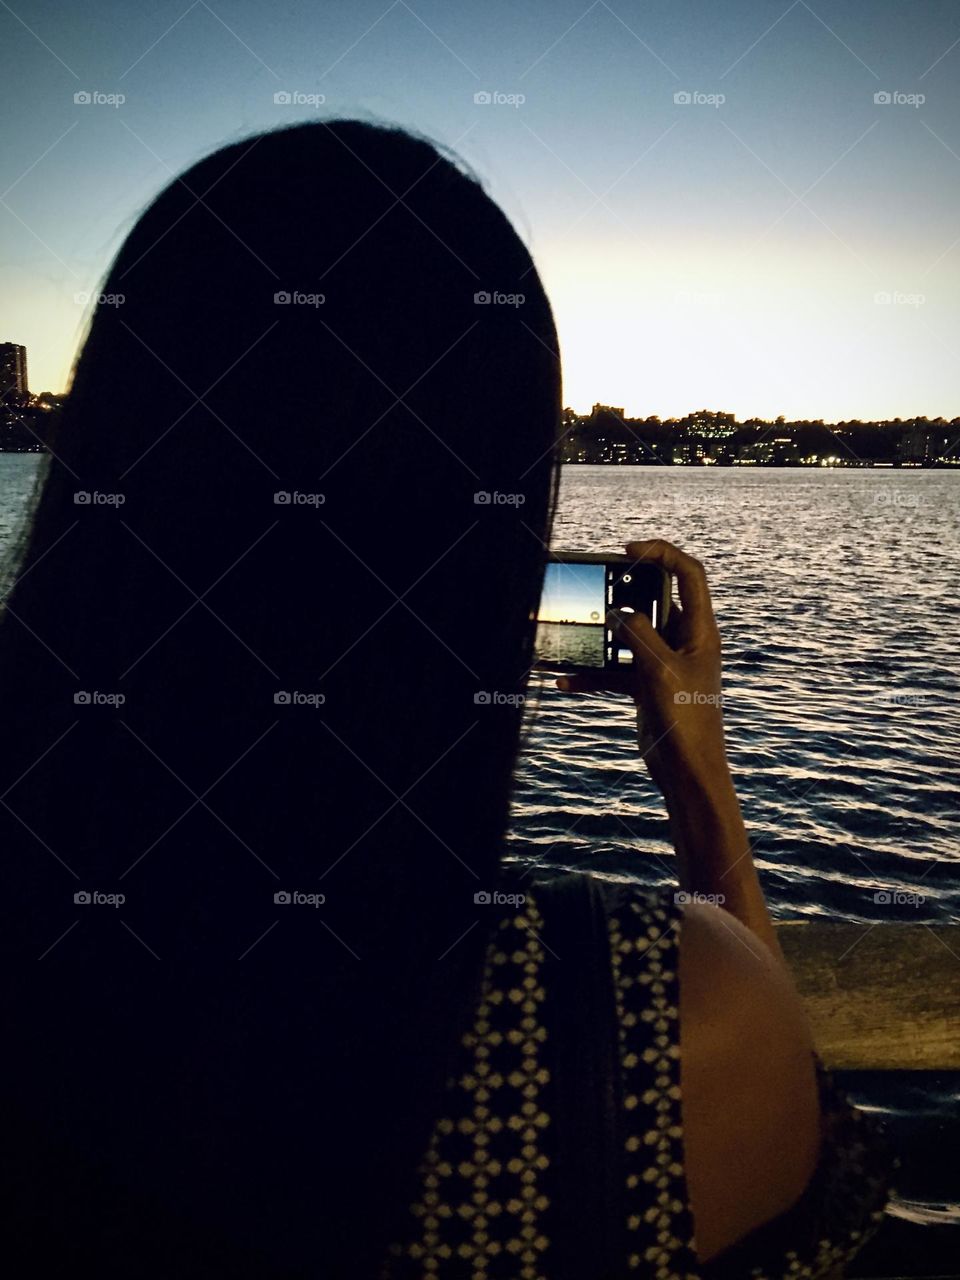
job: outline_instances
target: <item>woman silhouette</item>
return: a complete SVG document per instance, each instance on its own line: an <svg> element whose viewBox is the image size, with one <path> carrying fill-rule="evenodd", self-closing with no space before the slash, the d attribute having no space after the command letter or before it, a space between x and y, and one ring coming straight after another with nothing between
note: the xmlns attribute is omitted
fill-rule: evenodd
<svg viewBox="0 0 960 1280"><path fill-rule="evenodd" d="M5 1247L17 1273L138 1277L451 1275L686 1274L765 1244L783 1263L790 1246L834 1262L883 1208L882 1174L857 1163L843 1216L824 1227L824 1187L836 1191L855 1113L829 1093L771 931L749 856L732 880L730 909L610 896L583 881L528 886L523 907L484 902L497 882L557 476L560 375L552 313L526 248L471 174L429 143L398 130L341 120L269 132L216 151L170 185L135 224L101 290L125 301L95 311L6 602L0 635L3 857L2 1012L9 1039L2 1167ZM701 808L672 809L682 876L699 884L702 828L720 849L738 849L742 825L725 778L720 722L691 712L649 760L668 796L710 775ZM475 1185L489 1116L462 1080L484 1074L484 1037L505 1010L537 1006L508 1045L548 1045L521 1058L542 1124L523 1111L490 1175L516 1183ZM719 681L719 655L703 572L673 547L638 548L679 575L686 631L671 644L638 630L624 634L649 676L653 645L677 656L681 678ZM638 994L655 966L667 1046L640 1102L618 1026L652 1027L641 1008L630 1023L624 963L610 964L609 935L629 947L652 926L661 939L630 952ZM634 1224L644 1168L622 1165L633 1107L666 1109L671 1146L668 1204ZM568 955L537 1005L547 954L502 946L537 926ZM645 682L648 725L668 706L669 681ZM450 1135L470 1138L464 1159L445 1172ZM437 1173L464 1183L445 1201Z"/></svg>

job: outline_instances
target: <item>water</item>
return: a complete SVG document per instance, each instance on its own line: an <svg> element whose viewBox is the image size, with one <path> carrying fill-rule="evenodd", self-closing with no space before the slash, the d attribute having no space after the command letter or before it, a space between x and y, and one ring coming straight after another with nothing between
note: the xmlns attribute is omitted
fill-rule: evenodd
<svg viewBox="0 0 960 1280"><path fill-rule="evenodd" d="M730 758L762 882L774 914L782 918L953 921L960 915L960 701L957 588L960 582L960 475L941 471L570 467L564 467L553 544L558 551L619 551L628 539L663 536L705 561L724 643L725 715ZM661 802L637 754L633 705L612 695L563 696L545 676L533 693L515 803L511 852L519 862L583 869L651 885L675 880ZM872 1255L876 1275L889 1263L903 1275L959 1254L960 1074L844 1072L841 1081L857 1102L883 1117L903 1163L897 1195ZM893 902L897 891L924 897L920 904ZM890 903L873 901L877 892L889 893Z"/></svg>
<svg viewBox="0 0 960 1280"><path fill-rule="evenodd" d="M567 466L563 469L554 547L571 551L619 551L629 538L663 536L700 557L707 567L724 642L725 714L731 761L761 877L773 909L781 917L825 916L860 921L957 919L960 914L960 668L957 651L960 571L960 475L942 471ZM524 862L585 869L654 885L674 877L662 805L637 753L632 702L609 695L563 695L545 678L535 676L515 802L510 855ZM37 455L0 454L0 558L8 550L23 522L40 460ZM898 891L925 899L920 905L892 901Z"/></svg>
<svg viewBox="0 0 960 1280"><path fill-rule="evenodd" d="M561 669L567 664L572 664L597 668L603 668L605 629L602 624L593 624L540 622L537 627L535 650L540 660L559 664Z"/></svg>
<svg viewBox="0 0 960 1280"><path fill-rule="evenodd" d="M631 538L664 536L705 561L724 643L725 713L730 758L757 864L774 913L783 918L818 916L851 920L955 920L960 914L960 667L957 654L960 569L960 475L942 471L565 466L553 543L557 550L618 551ZM632 703L611 695L565 696L541 677L532 691L510 851L520 861L584 869L647 883L665 883L673 877L663 806L638 757ZM924 900L897 903L898 891Z"/></svg>
<svg viewBox="0 0 960 1280"><path fill-rule="evenodd" d="M12 548L23 526L30 498L33 492L42 454L14 454L0 453L0 564Z"/></svg>
<svg viewBox="0 0 960 1280"><path fill-rule="evenodd" d="M956 920L960 903L958 862L960 709L957 645L960 476L939 472L566 467L553 545L563 550L616 551L630 538L664 536L705 560L724 640L726 710L730 755L763 882L776 915L852 919ZM510 855L524 862L594 869L602 874L653 884L673 879L662 806L637 754L632 704L603 694L569 698L541 679L533 691L515 806ZM906 1162L895 1212L902 1222L957 1223L957 1171L950 1162L960 1131L960 1078L954 1073L919 1080L886 1073L844 1073L844 1086L887 1119ZM39 461L36 455L0 455L0 558L10 548L24 520ZM921 906L874 903L875 891L922 894ZM910 1236L905 1251L926 1250Z"/></svg>

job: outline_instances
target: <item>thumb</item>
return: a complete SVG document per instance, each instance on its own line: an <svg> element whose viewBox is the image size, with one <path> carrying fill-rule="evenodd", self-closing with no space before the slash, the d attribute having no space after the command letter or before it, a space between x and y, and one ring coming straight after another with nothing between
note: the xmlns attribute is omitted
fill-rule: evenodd
<svg viewBox="0 0 960 1280"><path fill-rule="evenodd" d="M674 652L656 631L648 617L640 612L625 614L617 610L611 610L607 616L618 640L626 645L633 652L641 669L646 670L656 665L669 665L669 659L675 656Z"/></svg>
<svg viewBox="0 0 960 1280"><path fill-rule="evenodd" d="M637 736L637 743L641 756L645 759L656 744L653 734L650 729L640 701L638 700L636 710Z"/></svg>

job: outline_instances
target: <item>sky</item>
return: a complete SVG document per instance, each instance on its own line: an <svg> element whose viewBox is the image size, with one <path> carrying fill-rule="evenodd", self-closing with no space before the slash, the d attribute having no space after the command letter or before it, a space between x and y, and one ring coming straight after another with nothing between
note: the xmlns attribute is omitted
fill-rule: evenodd
<svg viewBox="0 0 960 1280"><path fill-rule="evenodd" d="M606 610L604 597L605 569L603 564L590 565L551 563L547 567L542 596L537 617L540 622L558 622L603 623Z"/></svg>
<svg viewBox="0 0 960 1280"><path fill-rule="evenodd" d="M490 0L472 5L446 0L275 0L124 0L0 0L0 97L4 122L0 165L0 339L27 345L31 391L64 390L98 284L138 214L175 175L218 146L295 119L344 116L401 123L453 148L470 164L529 246L555 310L563 359L565 403L582 413L596 401L624 408L628 416L679 416L702 407L748 416L843 420L960 414L960 4L950 0L571 0Z"/></svg>

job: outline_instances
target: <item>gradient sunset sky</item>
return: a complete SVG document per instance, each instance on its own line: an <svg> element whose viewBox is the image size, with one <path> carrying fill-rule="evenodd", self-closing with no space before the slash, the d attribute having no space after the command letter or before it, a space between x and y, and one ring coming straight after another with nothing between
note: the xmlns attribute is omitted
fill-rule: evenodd
<svg viewBox="0 0 960 1280"><path fill-rule="evenodd" d="M31 391L64 389L98 283L139 212L171 178L216 146L295 119L349 115L410 126L455 149L477 172L529 245L555 309L564 358L564 402L583 412L595 401L624 407L628 415L676 416L706 406L741 417L879 418L960 414L960 9L953 0L726 0L535 0L467 5L433 0L255 3L251 0L97 0L81 6L57 0L0 0L0 90L5 124L0 173L0 339L27 345ZM77 92L126 95L122 106L74 103ZM275 104L276 93L325 96L323 105Z"/></svg>
<svg viewBox="0 0 960 1280"><path fill-rule="evenodd" d="M553 563L547 566L543 591L537 615L539 622L573 622L602 624L605 616L605 568L603 564L594 565Z"/></svg>

